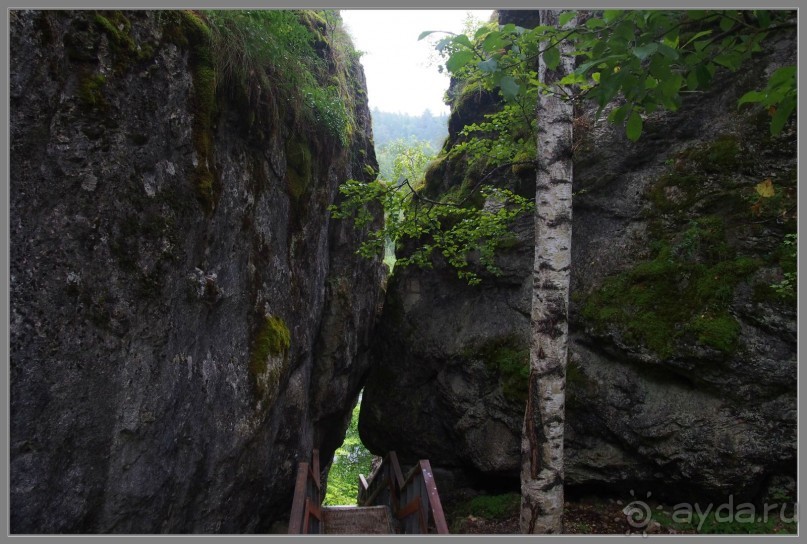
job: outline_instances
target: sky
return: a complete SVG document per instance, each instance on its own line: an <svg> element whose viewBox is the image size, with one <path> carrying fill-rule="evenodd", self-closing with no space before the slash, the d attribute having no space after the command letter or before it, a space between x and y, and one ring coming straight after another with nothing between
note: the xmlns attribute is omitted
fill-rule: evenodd
<svg viewBox="0 0 807 544"><path fill-rule="evenodd" d="M448 113L449 109L442 101L449 84L449 77L438 72L436 51L426 40L417 41L421 32L428 30L462 31L468 13L473 14L474 18L486 22L489 18L492 10L340 10L346 28L353 38L355 49L364 52L361 58L367 81L370 109L377 108L382 111L420 115L427 109L436 115Z"/></svg>

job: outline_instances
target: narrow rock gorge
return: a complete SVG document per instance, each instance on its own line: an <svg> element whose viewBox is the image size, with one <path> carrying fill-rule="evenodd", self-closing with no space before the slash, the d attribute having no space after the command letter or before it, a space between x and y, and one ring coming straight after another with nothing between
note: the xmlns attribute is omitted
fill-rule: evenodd
<svg viewBox="0 0 807 544"><path fill-rule="evenodd" d="M347 40L333 46L333 23L306 11L282 24L314 37L318 81L310 83L315 100L339 81L348 110L342 119L297 100L252 74L246 86L215 68L210 24L204 14L182 11L11 11L10 16L11 81L10 288L11 531L15 533L266 533L274 522L287 520L298 462L318 446L326 459L340 444L369 362L365 352L380 302L383 271L380 261L355 258L360 233L348 222L331 220L327 209L338 197L338 186L348 179L365 179L376 168L363 71ZM269 82L276 66L266 65Z"/></svg>
<svg viewBox="0 0 807 544"><path fill-rule="evenodd" d="M472 254L481 283L469 286L442 257L434 256L431 268L393 267L356 254L369 231L381 227L385 210L373 207L363 229L332 215L345 181L373 182L378 174L364 70L337 11L281 10L50 11L10 9L10 358L10 533L225 534L286 532L298 465L319 448L324 479L363 389L358 427L363 443L377 456L395 450L404 465L430 459L440 491L519 492L521 434L527 389L535 233L532 215L521 215L496 251L497 275ZM631 492L665 500L796 500L797 369L795 289L782 281L796 274L796 122L772 136L769 111L736 103L745 92L762 87L775 68L796 63L795 31L778 35L739 72L717 71L711 88L687 95L680 110L647 114L640 141L629 142L622 127L607 123L590 105L576 105L569 363L566 379L566 496L629 497ZM463 142L462 128L503 107L498 93L451 82L449 138L427 172L420 196L471 195L483 174L448 152ZM522 197L535 199L535 170L522 165L501 171L496 181ZM535 11L497 11L501 23L536 26ZM399 243L398 257L413 251L412 243Z"/></svg>

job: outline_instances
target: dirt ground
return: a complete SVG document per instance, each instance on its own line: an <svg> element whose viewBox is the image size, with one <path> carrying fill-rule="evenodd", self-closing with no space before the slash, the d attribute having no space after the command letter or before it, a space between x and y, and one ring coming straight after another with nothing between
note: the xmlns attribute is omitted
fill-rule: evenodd
<svg viewBox="0 0 807 544"><path fill-rule="evenodd" d="M622 512L623 506L615 502L602 501L598 502L569 502L565 503L564 528L566 534L625 534L631 530L626 517ZM519 525L518 512L502 520L490 520L470 515L461 520L454 520L455 528L459 534L519 534Z"/></svg>
<svg viewBox="0 0 807 544"><path fill-rule="evenodd" d="M689 534L698 534L694 528L677 526L664 516L657 504L650 505L654 510L651 522L630 524L629 519L623 511L626 504L619 500L595 498L566 501L563 524L565 534L612 535ZM452 532L458 534L519 534L519 526L518 511L513 511L510 515L494 521L471 515L449 521ZM779 522L765 528L761 533L795 533L795 526ZM751 533L759 531L747 531Z"/></svg>

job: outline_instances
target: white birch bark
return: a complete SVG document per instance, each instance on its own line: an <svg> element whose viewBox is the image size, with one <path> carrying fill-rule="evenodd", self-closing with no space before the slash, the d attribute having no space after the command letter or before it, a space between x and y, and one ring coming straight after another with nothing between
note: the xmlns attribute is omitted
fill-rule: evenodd
<svg viewBox="0 0 807 544"><path fill-rule="evenodd" d="M535 249L529 390L522 435L521 506L520 524L522 533L561 533L564 498L564 476L563 451L565 412L565 382L568 335L569 270L571 258L572 199L572 138L573 104L555 95L540 93L538 101L538 169L536 187L535 232ZM561 61L556 70L548 70L542 58L539 64L539 79L555 90L554 83L574 70L574 58L568 55L572 46L566 41L560 43ZM559 10L541 10L541 25L558 25Z"/></svg>

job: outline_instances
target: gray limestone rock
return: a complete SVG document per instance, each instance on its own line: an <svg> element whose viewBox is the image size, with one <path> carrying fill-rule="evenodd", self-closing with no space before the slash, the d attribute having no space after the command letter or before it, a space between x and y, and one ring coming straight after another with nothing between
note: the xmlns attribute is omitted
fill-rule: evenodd
<svg viewBox="0 0 807 544"><path fill-rule="evenodd" d="M11 413L11 531L15 533L261 533L288 516L297 464L319 446L325 459L340 442L368 365L365 350L380 301L383 267L379 261L360 261L353 255L362 233L331 217L326 208L337 199L339 184L350 178L363 179L365 164L375 165L366 93L355 93L355 131L346 146L316 126L301 133L284 116L293 112L255 106L253 124L243 104L223 90L217 95L210 156L199 155L195 123L194 42L177 38L179 12L124 12L132 41L153 53L138 55L120 48L89 11L11 11L10 343ZM301 140L313 150L306 192L289 188L287 142ZM214 203L200 195L194 176L202 161L214 175ZM262 336L285 334L287 346L254 361ZM358 91L366 88L360 65L341 66Z"/></svg>

